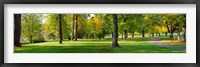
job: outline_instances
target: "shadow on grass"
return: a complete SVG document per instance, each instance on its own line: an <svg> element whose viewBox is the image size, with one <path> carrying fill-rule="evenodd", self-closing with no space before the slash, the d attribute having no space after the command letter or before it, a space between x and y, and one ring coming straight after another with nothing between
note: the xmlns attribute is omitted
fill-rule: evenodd
<svg viewBox="0 0 200 67"><path fill-rule="evenodd" d="M113 48L110 46L25 46L18 48L20 47L15 47L15 51L13 52L18 53L184 53L185 51L180 50L176 50L160 47L151 45L147 45L143 44L145 45L121 45L121 48Z"/></svg>
<svg viewBox="0 0 200 67"><path fill-rule="evenodd" d="M126 40L122 40L124 39L119 38L119 46L120 44L121 48L112 48L112 40L111 38L101 39L103 40L95 39L78 39L78 41L71 41L67 40L63 41L63 44L59 44L58 41L50 41L39 43L29 44L25 44L21 45L24 47L15 47L14 50L15 53L185 53L185 51L181 50L176 50L168 48L167 48L151 45L147 42L153 37L144 37L146 38L139 37L135 37L133 38L129 38ZM163 40L167 40L170 38L164 38L164 37L160 39Z"/></svg>

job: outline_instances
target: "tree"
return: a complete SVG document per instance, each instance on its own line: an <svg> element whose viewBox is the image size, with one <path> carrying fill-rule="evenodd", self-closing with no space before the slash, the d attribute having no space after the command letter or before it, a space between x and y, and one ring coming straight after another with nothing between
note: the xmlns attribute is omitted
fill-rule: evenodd
<svg viewBox="0 0 200 67"><path fill-rule="evenodd" d="M118 23L117 14L113 14L113 23L114 27L112 28L114 28L112 42L112 46L115 47L119 47L118 40Z"/></svg>
<svg viewBox="0 0 200 67"><path fill-rule="evenodd" d="M59 29L60 25L59 27L60 19L60 15L58 14L46 14L46 19L45 23L42 24L45 25L46 30L43 29L43 32L47 33L47 35L53 35L59 39L60 38ZM70 37L72 31L69 29L71 29L71 25L73 24L69 23L73 20L71 19L72 15L70 14L61 14L61 20L62 24L61 22L62 32L61 30L62 34L62 40L66 39L67 37L69 41L71 39L71 35Z"/></svg>
<svg viewBox="0 0 200 67"><path fill-rule="evenodd" d="M62 39L63 41L62 34L62 14L59 14L59 20L58 18L59 22L59 43L62 44Z"/></svg>
<svg viewBox="0 0 200 67"><path fill-rule="evenodd" d="M14 38L14 45L18 47L21 47L20 39L21 33L21 14L14 14L14 35L15 33Z"/></svg>
<svg viewBox="0 0 200 67"><path fill-rule="evenodd" d="M31 44L32 43L34 42L32 41L37 39L37 35L42 33L40 33L41 31L40 32L41 26L41 19L39 14L22 14L21 25L22 29L21 27L22 31L21 29L22 35L23 38L27 38Z"/></svg>
<svg viewBox="0 0 200 67"><path fill-rule="evenodd" d="M122 23L123 31L122 35L123 33L122 38L123 36L124 34L124 40L127 40L128 36L127 26L128 28L127 22L128 24L127 19L128 15L124 14L119 15L122 17L120 18Z"/></svg>
<svg viewBox="0 0 200 67"><path fill-rule="evenodd" d="M77 38L78 34L77 36L78 32L78 19L79 15L77 13L75 16L75 22L76 20L75 25L75 41L77 41Z"/></svg>
<svg viewBox="0 0 200 67"><path fill-rule="evenodd" d="M186 41L186 14L183 15L183 21L184 19L183 23L182 30L182 39L185 43Z"/></svg>
<svg viewBox="0 0 200 67"><path fill-rule="evenodd" d="M173 38L173 33L176 32L177 32L180 37L180 34L179 34L181 30L181 27L184 27L185 21L184 14L167 14L163 16L163 23L164 21L166 28L167 26L167 29L170 34L170 38Z"/></svg>
<svg viewBox="0 0 200 67"><path fill-rule="evenodd" d="M74 24L75 18L74 20L75 15L73 13L72 18L72 33L71 38L73 41L74 37Z"/></svg>
<svg viewBox="0 0 200 67"><path fill-rule="evenodd" d="M138 32L141 32L142 34L142 38L146 37L145 36L146 28L148 25L146 21L145 20L145 15L141 14L135 14L134 18L135 16L135 22L137 22L136 26L137 25Z"/></svg>

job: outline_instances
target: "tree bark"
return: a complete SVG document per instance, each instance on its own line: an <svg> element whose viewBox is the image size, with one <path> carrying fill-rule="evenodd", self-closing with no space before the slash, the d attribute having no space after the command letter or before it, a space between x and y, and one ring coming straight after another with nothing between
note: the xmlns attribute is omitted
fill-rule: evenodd
<svg viewBox="0 0 200 67"><path fill-rule="evenodd" d="M62 16L63 15L59 14L59 43L62 44Z"/></svg>
<svg viewBox="0 0 200 67"><path fill-rule="evenodd" d="M126 28L124 31L124 40L127 40L128 36Z"/></svg>
<svg viewBox="0 0 200 67"><path fill-rule="evenodd" d="M14 14L14 45L18 47L21 47L20 39L21 33L21 14Z"/></svg>
<svg viewBox="0 0 200 67"><path fill-rule="evenodd" d="M159 35L160 38L160 33L158 33Z"/></svg>
<svg viewBox="0 0 200 67"><path fill-rule="evenodd" d="M186 41L186 28L183 27L182 30L183 28L182 39L185 43Z"/></svg>
<svg viewBox="0 0 200 67"><path fill-rule="evenodd" d="M171 25L170 29L171 28L170 34L170 38L173 38L173 27L172 23L169 25Z"/></svg>
<svg viewBox="0 0 200 67"><path fill-rule="evenodd" d="M154 37L154 33L152 33L152 37Z"/></svg>
<svg viewBox="0 0 200 67"><path fill-rule="evenodd" d="M77 34L78 26L78 15L76 15L75 21L76 19L75 28L75 41L77 41L77 37L78 33Z"/></svg>
<svg viewBox="0 0 200 67"><path fill-rule="evenodd" d="M71 40L74 40L74 13L72 16L72 33Z"/></svg>
<svg viewBox="0 0 200 67"><path fill-rule="evenodd" d="M168 33L166 31L165 34L166 38L168 35Z"/></svg>
<svg viewBox="0 0 200 67"><path fill-rule="evenodd" d="M113 37L113 31L111 35L112 35L112 39Z"/></svg>
<svg viewBox="0 0 200 67"><path fill-rule="evenodd" d="M132 38L133 38L135 34L134 35L134 31L132 34Z"/></svg>
<svg viewBox="0 0 200 67"><path fill-rule="evenodd" d="M182 39L185 43L186 41L186 22L184 22L184 24L182 28Z"/></svg>
<svg viewBox="0 0 200 67"><path fill-rule="evenodd" d="M173 38L173 32L170 32L170 38Z"/></svg>
<svg viewBox="0 0 200 67"><path fill-rule="evenodd" d="M119 47L118 40L118 22L117 15L115 14L113 14L113 19L114 29L112 41L112 46L115 47Z"/></svg>
<svg viewBox="0 0 200 67"><path fill-rule="evenodd" d="M30 40L29 40L31 44L33 43L32 39L32 35L29 36Z"/></svg>
<svg viewBox="0 0 200 67"><path fill-rule="evenodd" d="M142 38L146 37L145 36L144 29L142 29Z"/></svg>

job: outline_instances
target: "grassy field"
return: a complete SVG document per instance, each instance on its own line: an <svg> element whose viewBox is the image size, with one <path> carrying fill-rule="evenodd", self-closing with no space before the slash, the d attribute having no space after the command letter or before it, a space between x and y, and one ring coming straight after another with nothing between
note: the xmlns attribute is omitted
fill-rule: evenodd
<svg viewBox="0 0 200 67"><path fill-rule="evenodd" d="M78 41L63 41L63 44L58 44L58 41L49 41L40 43L28 44L22 44L23 47L14 47L14 52L17 53L185 53L185 50L178 50L167 48L156 46L149 44L148 41L152 38L148 37L145 37L147 38L143 39L140 37L136 37L134 38L130 38L127 40L122 40L120 37L118 43L119 41L120 48L112 48L112 42L111 38L101 39L103 40L95 39L78 39ZM176 46L182 45L185 45L185 43L181 44L176 44ZM167 38L166 38L162 38L160 39L167 40ZM175 43L177 42L172 42ZM182 46L184 47L186 46Z"/></svg>

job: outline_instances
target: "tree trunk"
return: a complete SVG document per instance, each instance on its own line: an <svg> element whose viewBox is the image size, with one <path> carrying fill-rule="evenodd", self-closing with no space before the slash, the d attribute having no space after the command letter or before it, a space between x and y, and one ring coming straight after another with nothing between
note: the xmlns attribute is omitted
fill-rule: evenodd
<svg viewBox="0 0 200 67"><path fill-rule="evenodd" d="M62 39L63 41L62 36L62 16L63 15L59 14L59 43L62 44Z"/></svg>
<svg viewBox="0 0 200 67"><path fill-rule="evenodd" d="M111 35L112 35L112 39L113 37L113 31Z"/></svg>
<svg viewBox="0 0 200 67"><path fill-rule="evenodd" d="M32 39L32 35L29 36L30 40L29 40L31 44L33 43Z"/></svg>
<svg viewBox="0 0 200 67"><path fill-rule="evenodd" d="M74 13L72 16L72 33L71 40L74 40Z"/></svg>
<svg viewBox="0 0 200 67"><path fill-rule="evenodd" d="M160 38L160 33L158 33L159 35Z"/></svg>
<svg viewBox="0 0 200 67"><path fill-rule="evenodd" d="M135 34L134 35L134 31L132 34L132 38L133 38Z"/></svg>
<svg viewBox="0 0 200 67"><path fill-rule="evenodd" d="M78 15L76 15L75 21L76 19L75 28L75 41L77 41L77 35L79 34L77 32L78 28L77 30L78 26Z"/></svg>
<svg viewBox="0 0 200 67"><path fill-rule="evenodd" d="M124 40L127 40L128 36L126 29L124 31Z"/></svg>
<svg viewBox="0 0 200 67"><path fill-rule="evenodd" d="M86 36L87 40L89 38L87 33Z"/></svg>
<svg viewBox="0 0 200 67"><path fill-rule="evenodd" d="M115 47L119 47L118 40L118 22L117 15L115 14L113 14L113 19L114 29L112 41L112 46Z"/></svg>
<svg viewBox="0 0 200 67"><path fill-rule="evenodd" d="M152 37L154 37L154 33L152 33Z"/></svg>
<svg viewBox="0 0 200 67"><path fill-rule="evenodd" d="M170 26L171 25L170 29L171 27L170 36L171 40L173 37L173 26L171 22Z"/></svg>
<svg viewBox="0 0 200 67"><path fill-rule="evenodd" d="M144 38L145 37L144 28L142 31L142 38Z"/></svg>
<svg viewBox="0 0 200 67"><path fill-rule="evenodd" d="M173 32L170 32L170 38L173 38Z"/></svg>
<svg viewBox="0 0 200 67"><path fill-rule="evenodd" d="M184 22L184 24L182 28L182 39L185 43L186 41L186 22Z"/></svg>
<svg viewBox="0 0 200 67"><path fill-rule="evenodd" d="M166 38L168 35L168 33L166 31L165 34Z"/></svg>
<svg viewBox="0 0 200 67"><path fill-rule="evenodd" d="M21 47L20 39L21 33L21 14L14 14L14 45L18 47Z"/></svg>

